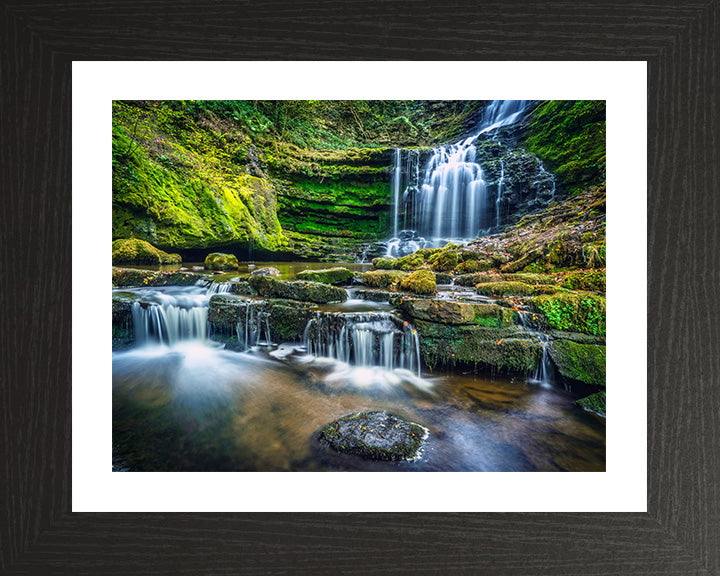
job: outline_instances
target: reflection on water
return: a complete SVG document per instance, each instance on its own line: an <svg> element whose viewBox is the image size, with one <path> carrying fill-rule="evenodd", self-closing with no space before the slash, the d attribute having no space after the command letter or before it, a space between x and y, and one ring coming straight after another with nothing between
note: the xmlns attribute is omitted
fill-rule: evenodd
<svg viewBox="0 0 720 576"><path fill-rule="evenodd" d="M114 460L119 468L134 470L214 470L313 471L317 470L442 471L605 470L605 421L573 406L571 393L528 383L521 379L489 378L475 375L438 374L421 379L406 370L385 371L378 367L352 367L339 362L306 357L305 351L285 348L272 357L265 348L248 353L229 352L209 342L185 341L171 347L156 345L113 353L113 404ZM413 462L373 462L328 451L317 443L315 432L334 419L355 411L386 409L430 428L430 438L421 458Z"/></svg>

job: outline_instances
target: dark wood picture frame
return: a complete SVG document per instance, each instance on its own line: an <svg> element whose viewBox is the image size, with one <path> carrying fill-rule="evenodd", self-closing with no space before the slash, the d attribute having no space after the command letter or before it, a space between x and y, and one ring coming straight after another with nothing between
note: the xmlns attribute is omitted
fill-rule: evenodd
<svg viewBox="0 0 720 576"><path fill-rule="evenodd" d="M720 1L637 1L446 3L381 1L321 3L274 1L206 4L118 1L97 3L6 0L0 7L0 188L4 192L0 221L1 284L0 411L0 574L356 574L699 575L720 574L720 355L717 340L718 222L720 198ZM82 222L71 222L71 64L73 60L165 60L190 60L646 60L648 66L648 512L620 514L394 514L92 514L71 512L71 236L82 242Z"/></svg>

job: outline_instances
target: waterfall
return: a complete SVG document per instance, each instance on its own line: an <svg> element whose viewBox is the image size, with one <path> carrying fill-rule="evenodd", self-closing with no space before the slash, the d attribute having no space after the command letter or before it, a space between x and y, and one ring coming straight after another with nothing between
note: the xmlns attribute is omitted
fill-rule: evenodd
<svg viewBox="0 0 720 576"><path fill-rule="evenodd" d="M133 302L132 312L136 338L139 344L159 343L171 345L175 344L182 340L205 340L207 335L207 306L184 308L174 304L150 304Z"/></svg>
<svg viewBox="0 0 720 576"><path fill-rule="evenodd" d="M422 174L419 168L420 159L418 150L395 150L392 182L393 202L393 238L388 242L387 255L400 256L426 246L441 246L449 241L462 242L472 240L485 230L501 223L501 198L505 167L496 188L497 193L493 196L485 180L475 144L478 137L483 134L496 135L499 128L513 124L521 118L529 102L524 100L495 100L484 108L477 131L474 135L456 143L434 148ZM403 155L405 155L405 170L403 170Z"/></svg>
<svg viewBox="0 0 720 576"><path fill-rule="evenodd" d="M308 354L320 357L330 357L352 365L365 367L378 366L388 371L399 368L406 369L420 376L420 363L419 340L416 332L412 325L389 313L318 313L306 326L304 340Z"/></svg>
<svg viewBox="0 0 720 576"><path fill-rule="evenodd" d="M242 344L245 350L261 344L270 346L272 344L269 318L269 314L266 310L266 303L263 301L251 301L249 300L245 302L245 318L237 323L236 332L238 343Z"/></svg>

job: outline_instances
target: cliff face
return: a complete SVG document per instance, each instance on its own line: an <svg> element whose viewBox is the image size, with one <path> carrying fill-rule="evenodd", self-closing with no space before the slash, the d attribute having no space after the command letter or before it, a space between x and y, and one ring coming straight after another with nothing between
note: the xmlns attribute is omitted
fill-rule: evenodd
<svg viewBox="0 0 720 576"><path fill-rule="evenodd" d="M485 102L363 101L130 101L113 103L113 239L137 237L169 252L222 249L265 251L274 255L338 261L355 259L363 245L387 238L391 227L391 177L394 147L422 148L456 141L474 130ZM604 103L552 102L538 104L524 122L494 141L486 141L487 159L482 168L496 181L502 168L505 180L503 205L511 208L519 202L527 202L530 210L542 208L550 198L550 183L538 175L538 157L549 171L556 172L559 193L573 193L604 179ZM543 202L528 200L532 194Z"/></svg>

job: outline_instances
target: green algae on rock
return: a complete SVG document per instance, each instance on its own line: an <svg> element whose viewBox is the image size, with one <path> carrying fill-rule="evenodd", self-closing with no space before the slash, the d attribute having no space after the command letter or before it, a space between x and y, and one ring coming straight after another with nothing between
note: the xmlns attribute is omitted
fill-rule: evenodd
<svg viewBox="0 0 720 576"><path fill-rule="evenodd" d="M219 253L211 253L205 258L204 267L209 270L235 270L239 268L239 263L237 258L234 254Z"/></svg>
<svg viewBox="0 0 720 576"><path fill-rule="evenodd" d="M195 284L200 280L205 280L207 277L205 275L179 271L156 271L133 269L129 269L113 267L112 272L112 286L117 287L168 286L190 286Z"/></svg>
<svg viewBox="0 0 720 576"><path fill-rule="evenodd" d="M535 310L543 315L549 327L560 330L590 334L597 336L605 336L606 324L606 301L604 297L589 293L566 292L552 295L541 295L532 299L531 303Z"/></svg>
<svg viewBox="0 0 720 576"><path fill-rule="evenodd" d="M588 411L600 415L598 416L606 417L606 394L603 390L580 399L576 401L576 404Z"/></svg>
<svg viewBox="0 0 720 576"><path fill-rule="evenodd" d="M269 276L250 276L247 281L256 293L262 296L318 303L343 302L349 297L345 289L317 282L301 281L282 281Z"/></svg>

